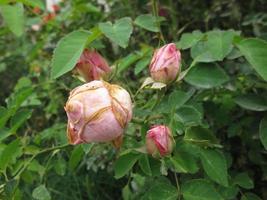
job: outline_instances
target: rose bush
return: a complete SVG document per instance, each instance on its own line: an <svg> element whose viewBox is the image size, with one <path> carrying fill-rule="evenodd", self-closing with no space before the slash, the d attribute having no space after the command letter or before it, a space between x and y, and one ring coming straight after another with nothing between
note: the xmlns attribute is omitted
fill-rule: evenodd
<svg viewBox="0 0 267 200"><path fill-rule="evenodd" d="M267 112L266 29L266 1L257 0L246 3L238 0L206 1L201 0L189 1L161 1L157 0L129 1L92 0L54 1L26 0L28 1L0 1L1 24L0 29L0 78L1 82L0 105L0 199L6 200L35 199L39 200L64 199L80 200L85 199L116 199L133 200L137 199L222 200L252 200L267 199L266 186Z"/></svg>

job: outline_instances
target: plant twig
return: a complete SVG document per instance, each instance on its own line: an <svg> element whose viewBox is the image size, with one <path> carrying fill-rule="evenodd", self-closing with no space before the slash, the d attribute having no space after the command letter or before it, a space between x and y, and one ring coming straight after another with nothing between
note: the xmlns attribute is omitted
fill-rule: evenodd
<svg viewBox="0 0 267 200"><path fill-rule="evenodd" d="M181 198L180 189L180 187L178 179L177 174L178 173L174 172L174 175L176 183L178 194L178 200L182 199Z"/></svg>
<svg viewBox="0 0 267 200"><path fill-rule="evenodd" d="M156 21L159 31L159 38L160 40L158 41L162 40L165 45L166 42L163 35L161 30L159 18L158 13L158 4L157 0L152 0L152 4L153 14L156 19Z"/></svg>
<svg viewBox="0 0 267 200"><path fill-rule="evenodd" d="M71 145L67 144L66 144L64 145L58 146L45 149L33 155L17 174L15 175L14 179L17 179L27 168L30 164L38 155L52 151L59 149L62 149L67 147Z"/></svg>

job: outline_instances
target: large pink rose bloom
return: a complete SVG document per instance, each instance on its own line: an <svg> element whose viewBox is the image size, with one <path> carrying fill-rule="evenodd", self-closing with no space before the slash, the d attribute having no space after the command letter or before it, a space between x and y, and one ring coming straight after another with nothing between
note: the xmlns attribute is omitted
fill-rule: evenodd
<svg viewBox="0 0 267 200"><path fill-rule="evenodd" d="M69 98L65 106L65 110L68 117L68 126L67 131L70 144L75 144L93 142L106 142L116 140L120 140L127 124L131 120L132 114L132 102L129 93L124 89L117 85L113 85L103 81L93 81L78 87L71 91Z"/></svg>
<svg viewBox="0 0 267 200"><path fill-rule="evenodd" d="M147 132L146 139L146 148L149 155L150 153L153 157L157 157L159 156L163 157L171 153L173 149L174 143L174 142L171 131L170 130L167 126L161 125L155 125Z"/></svg>
<svg viewBox="0 0 267 200"><path fill-rule="evenodd" d="M168 83L175 80L177 77L178 72L179 74L180 68L181 56L180 52L176 47L175 43L171 43L166 45L155 51L149 67L150 72L151 76L155 81L164 83Z"/></svg>
<svg viewBox="0 0 267 200"><path fill-rule="evenodd" d="M93 50L85 49L82 54L80 58L77 63L75 68L80 75L88 82L94 80L100 80L101 78L105 78L111 71L111 69L106 61L97 51Z"/></svg>

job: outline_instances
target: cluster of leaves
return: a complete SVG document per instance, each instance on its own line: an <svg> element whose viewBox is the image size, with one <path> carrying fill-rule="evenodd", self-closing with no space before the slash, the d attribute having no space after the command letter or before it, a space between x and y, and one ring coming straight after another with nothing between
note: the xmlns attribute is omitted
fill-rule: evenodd
<svg viewBox="0 0 267 200"><path fill-rule="evenodd" d="M166 3L154 1L149 2L113 1L100 6L96 1L89 2L78 0L63 3L61 12L57 15L55 20L45 24L39 32L33 32L29 26L39 21L42 16L35 15L30 11L35 5L45 10L42 1L0 1L1 5L0 11L5 23L0 32L4 37L5 43L1 42L0 51L4 52L0 67L0 75L8 77L2 87L0 114L0 199L38 199L42 200L57 199L174 199L197 200L232 199L253 200L266 199L267 170L267 118L266 114L267 106L267 44L265 36L266 18L259 8L253 7L259 14L242 12L243 4L239 6L238 1L216 1L208 8L203 8L200 0L190 4L185 0L180 3L173 1ZM63 107L69 91L82 82L68 76L75 65L85 47L98 49L114 65L114 74L111 81L121 85L131 93L134 104L134 116L125 133L123 145L119 151L114 150L109 144L84 144L76 146L69 146L65 135L66 119ZM170 85L159 90L157 85L150 87L146 82L149 75L147 69L154 49L167 42L175 42L182 54L182 71L178 80ZM166 158L154 159L143 151L146 132L152 124L166 124L171 128L176 142L174 152ZM233 23L229 20L227 25L218 24L216 14L220 14L219 21L236 12L236 8L241 9L236 21L246 27L239 32L231 29L221 30L217 28L231 28ZM189 21L199 21L200 13L206 12L203 25L188 26ZM257 36L262 38L246 38L243 33ZM162 16L158 16L159 11L166 12ZM254 32L249 32L246 28L252 27ZM241 23L241 15L247 15ZM182 19L182 14L189 16Z"/></svg>

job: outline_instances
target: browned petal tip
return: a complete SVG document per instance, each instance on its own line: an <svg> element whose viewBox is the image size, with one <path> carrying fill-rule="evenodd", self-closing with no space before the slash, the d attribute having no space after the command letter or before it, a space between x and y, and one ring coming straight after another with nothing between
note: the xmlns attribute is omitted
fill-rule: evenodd
<svg viewBox="0 0 267 200"><path fill-rule="evenodd" d="M73 110L73 105L68 103L64 106L65 111L68 112L72 112Z"/></svg>
<svg viewBox="0 0 267 200"><path fill-rule="evenodd" d="M73 145L78 145L76 144L84 143L84 141L80 138L79 137L77 131L77 129L76 131L73 125L72 127L72 125L69 121L68 123L67 130L68 142Z"/></svg>
<svg viewBox="0 0 267 200"><path fill-rule="evenodd" d="M117 149L121 149L119 148L122 146L123 140L123 135L121 135L112 141L112 145Z"/></svg>
<svg viewBox="0 0 267 200"><path fill-rule="evenodd" d="M68 141L70 144L74 144L75 138L75 132L73 127L71 127L70 123L68 123L67 130Z"/></svg>

